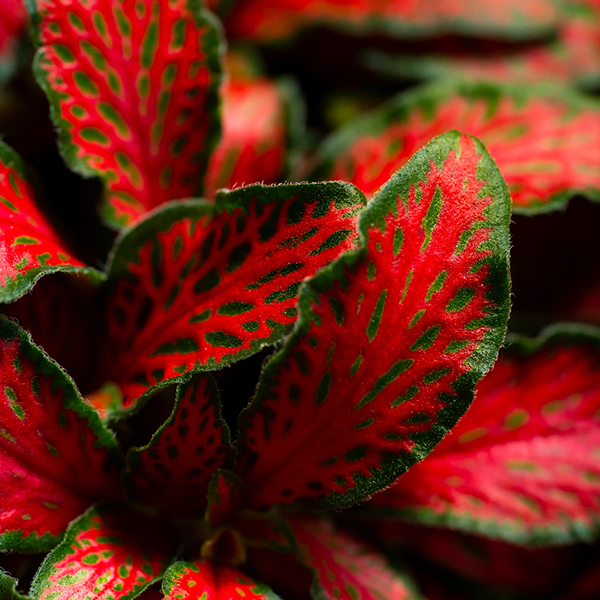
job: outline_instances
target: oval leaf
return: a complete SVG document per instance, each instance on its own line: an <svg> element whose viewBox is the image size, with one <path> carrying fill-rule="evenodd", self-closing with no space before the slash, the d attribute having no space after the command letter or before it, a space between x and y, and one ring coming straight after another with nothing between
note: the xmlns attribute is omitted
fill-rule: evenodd
<svg viewBox="0 0 600 600"><path fill-rule="evenodd" d="M474 531L520 543L562 543L597 538L600 519L600 433L598 425L600 410L600 334L571 333L567 332L550 334L538 342L525 341L515 344L505 351L493 370L479 383L477 401L449 437L424 461L389 489L373 498L372 506L386 507L425 522L450 524L454 528Z"/></svg>
<svg viewBox="0 0 600 600"><path fill-rule="evenodd" d="M251 505L263 507L278 502L302 502L312 506L340 508L354 503L387 485L430 451L468 408L477 379L491 366L502 341L508 312L508 282L507 277L509 200L503 181L491 159L475 140L455 132L437 138L396 175L364 211L360 224L366 248L312 280L301 293L299 324L283 350L270 361L263 373L253 402L241 417L240 461L236 470L249 490Z"/></svg>
<svg viewBox="0 0 600 600"><path fill-rule="evenodd" d="M235 600L246 598L261 600L281 600L266 586L258 584L252 579L241 572L226 565L199 560L192 563L178 562L171 566L165 574L163 585L163 591L166 600L195 600L199 598L206 600Z"/></svg>
<svg viewBox="0 0 600 600"><path fill-rule="evenodd" d="M229 445L229 430L221 418L219 394L214 380L208 374L196 376L179 387L174 407L170 418L153 436L149 444L142 448L133 448L128 455L128 471L126 475L126 483L134 500L182 516L200 516L206 507L209 482L215 470L227 465L232 459L232 450Z"/></svg>
<svg viewBox="0 0 600 600"><path fill-rule="evenodd" d="M34 68L38 80L50 100L53 118L59 130L62 153L71 167L85 176L99 175L106 185L106 196L102 210L104 217L115 225L128 225L139 216L168 200L191 197L197 191L205 170L208 156L218 138L217 95L220 77L218 28L198 0L188 0L139 2L135 0L89 0L74 3L61 0L30 0L36 40L40 46Z"/></svg>
<svg viewBox="0 0 600 600"><path fill-rule="evenodd" d="M297 291L302 280L313 274L352 247L356 236L356 213L362 205L363 197L354 187L343 184L330 183L266 187L254 186L221 195L217 210L204 203L173 206L154 215L124 237L118 247L109 272L110 299L107 310L109 334L100 376L116 381L123 389L126 407L152 387L173 381L190 371L218 369L251 355L285 335L295 320Z"/></svg>
<svg viewBox="0 0 600 600"><path fill-rule="evenodd" d="M32 583L30 595L34 600L68 600L74 598L93 598L97 600L114 600L134 598L161 576L166 566L172 546L171 540L161 535L156 523L145 519L127 509L115 506L92 508L72 524L61 543L45 558Z"/></svg>
<svg viewBox="0 0 600 600"><path fill-rule="evenodd" d="M496 162L510 189L514 212L533 213L548 211L564 205L568 199L579 193L600 201L600 103L573 92L551 92L490 84L462 84L431 86L412 93L399 96L380 110L334 135L325 143L321 155L321 164L314 178L339 179L352 182L369 197L418 149L433 137L450 129L457 129L479 137Z"/></svg>
<svg viewBox="0 0 600 600"><path fill-rule="evenodd" d="M35 283L43 275L57 271L79 271L85 267L84 263L69 253L49 222L40 211L37 205L33 189L26 177L23 164L19 156L0 140L0 302L10 302L25 294ZM95 273L94 269L84 269L90 273Z"/></svg>
<svg viewBox="0 0 600 600"><path fill-rule="evenodd" d="M0 522L0 549L27 552L40 552L53 547L69 523L94 501L118 496L120 492L116 467L116 443L112 435L103 427L95 411L83 402L72 382L61 369L33 344L25 332L8 319L0 318Z"/></svg>

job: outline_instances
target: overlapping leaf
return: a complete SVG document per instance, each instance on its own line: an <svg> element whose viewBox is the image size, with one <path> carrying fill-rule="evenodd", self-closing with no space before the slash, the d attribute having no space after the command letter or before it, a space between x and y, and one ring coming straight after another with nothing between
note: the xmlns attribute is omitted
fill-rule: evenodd
<svg viewBox="0 0 600 600"><path fill-rule="evenodd" d="M400 35L437 31L468 32L473 35L481 35L487 32L509 37L537 36L559 22L559 12L555 4L541 0L509 1L503 3L437 0L424 0L409 2L402 0L387 2L348 0L337 2L330 0L315 2L308 0L238 0L231 15L226 22L228 33L233 37L241 37L261 41L284 39L309 26L324 24L336 26L340 28Z"/></svg>
<svg viewBox="0 0 600 600"><path fill-rule="evenodd" d="M33 344L25 333L12 322L2 318L0 324L0 546L2 550L42 551L52 547L72 519L79 515L95 500L113 497L119 493L114 462L115 442L112 436L101 424L95 412L82 401L70 379Z"/></svg>
<svg viewBox="0 0 600 600"><path fill-rule="evenodd" d="M171 566L165 574L163 589L165 600L194 600L201 597L205 600L218 600L222 599L233 600L244 598L263 600L281 600L268 587L257 583L252 579L243 573L226 565L199 560L192 563L178 562Z"/></svg>
<svg viewBox="0 0 600 600"><path fill-rule="evenodd" d="M518 343L505 352L490 374L481 381L473 408L432 455L399 480L396 485L373 498L372 505L394 509L428 522L448 523L457 528L476 531L523 543L560 542L592 539L597 535L600 518L600 436L598 425L600 406L600 349L598 335L557 333L542 344Z"/></svg>
<svg viewBox="0 0 600 600"><path fill-rule="evenodd" d="M210 160L206 181L205 192L208 197L212 197L218 188L233 188L254 183L274 184L279 182L285 165L288 130L288 124L286 88L263 77L252 80L233 78L222 87L223 136Z"/></svg>
<svg viewBox="0 0 600 600"><path fill-rule="evenodd" d="M205 202L173 206L153 216L121 240L112 263L108 281L112 291L107 310L109 335L100 376L117 382L123 389L126 406L154 385L160 385L190 371L220 368L254 353L287 333L295 320L297 291L301 281L326 265L353 246L356 236L356 214L364 199L354 187L343 184L329 183L269 187L253 186L220 196L216 210Z"/></svg>
<svg viewBox="0 0 600 600"><path fill-rule="evenodd" d="M135 597L162 575L172 550L172 542L161 535L155 522L147 522L141 517L124 508L111 506L91 509L72 524L61 543L45 558L32 583L30 596L36 600L63 600L92 597L96 600L116 600Z"/></svg>
<svg viewBox="0 0 600 600"><path fill-rule="evenodd" d="M221 419L219 395L214 380L208 374L196 376L179 388L173 412L167 422L156 432L147 446L129 451L127 482L134 500L179 515L201 516L207 505L208 484L215 470L227 465L231 458L228 429Z"/></svg>
<svg viewBox="0 0 600 600"><path fill-rule="evenodd" d="M91 0L75 3L65 0L30 0L37 43L41 46L36 59L35 72L51 103L53 117L59 129L62 151L70 166L84 175L99 175L107 186L103 215L115 225L128 225L140 215L168 200L191 197L197 191L205 170L208 156L218 138L217 89L220 81L219 36L212 19L197 0L139 2L135 0Z"/></svg>
<svg viewBox="0 0 600 600"><path fill-rule="evenodd" d="M333 136L324 146L317 177L339 179L354 183L369 197L422 146L434 136L454 128L479 137L495 160L509 187L515 212L533 213L550 210L562 205L575 194L580 193L600 200L600 104L576 93L545 92L490 84L451 84L425 88L412 94L400 96L371 116Z"/></svg>
<svg viewBox="0 0 600 600"><path fill-rule="evenodd" d="M453 132L437 138L398 172L366 209L360 220L365 250L349 255L306 285L300 297L300 316L296 332L265 368L252 405L242 414L238 474L247 486L251 506L262 507L278 502L302 502L323 507L341 507L353 504L385 486L429 452L468 407L476 380L492 365L503 336L508 310L507 253L508 193L494 164L476 140Z"/></svg>
<svg viewBox="0 0 600 600"><path fill-rule="evenodd" d="M328 520L308 518L296 518L289 521L298 543L298 557L313 573L312 597L316 600L358 599L365 600L416 600L421 597L414 589L413 585L401 574L389 566L385 558L368 545L343 532L336 531Z"/></svg>
<svg viewBox="0 0 600 600"><path fill-rule="evenodd" d="M73 271L82 269L85 265L69 252L37 205L33 189L27 180L22 162L18 155L5 144L0 141L0 301L5 302L14 300L24 294L42 275L56 271ZM92 273L93 269L87 271Z"/></svg>

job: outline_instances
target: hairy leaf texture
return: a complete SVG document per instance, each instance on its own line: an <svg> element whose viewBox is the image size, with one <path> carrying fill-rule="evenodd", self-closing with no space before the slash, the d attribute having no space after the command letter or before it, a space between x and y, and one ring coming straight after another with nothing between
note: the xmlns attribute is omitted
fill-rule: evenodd
<svg viewBox="0 0 600 600"><path fill-rule="evenodd" d="M166 423L155 433L147 446L130 450L128 457L128 471L126 481L134 500L180 516L201 516L207 506L207 494L210 480L215 470L228 465L232 458L228 430L221 418L219 394L214 380L207 373L196 376L179 388L172 414Z"/></svg>
<svg viewBox="0 0 600 600"><path fill-rule="evenodd" d="M578 193L600 200L600 104L574 92L547 91L490 84L461 83L436 85L399 96L371 115L333 135L324 145L321 155L321 164L315 174L316 178L339 179L352 182L369 197L422 146L435 136L449 129L457 129L479 137L496 162L510 189L514 212L535 213L556 209Z"/></svg>
<svg viewBox="0 0 600 600"><path fill-rule="evenodd" d="M93 598L97 600L114 600L134 598L162 575L172 550L172 541L162 536L155 522L149 521L125 508L111 505L92 508L73 523L62 541L45 559L32 582L31 597L36 600L68 600L74 598Z"/></svg>
<svg viewBox="0 0 600 600"><path fill-rule="evenodd" d="M240 457L236 471L247 486L251 506L262 507L278 502L300 502L319 507L347 507L390 483L431 450L468 408L477 379L492 365L503 337L508 311L507 267L509 199L501 176L481 145L472 138L452 132L434 140L393 177L362 214L360 224L364 248L343 259L306 284L300 296L300 316L295 332L264 369L253 403L241 414Z"/></svg>
<svg viewBox="0 0 600 600"><path fill-rule="evenodd" d="M357 598L364 600L416 600L421 597L415 590L413 584L389 565L384 557L367 544L344 532L336 531L330 522L324 519L308 518L296 518L288 520L298 543L297 555L300 561L313 572L312 597L316 600L351 600Z"/></svg>
<svg viewBox="0 0 600 600"><path fill-rule="evenodd" d="M26 176L24 166L19 156L0 140L0 302L9 302L18 298L28 291L42 275L58 271L76 271L85 267L84 263L69 253L50 223L38 207L33 189ZM92 273L93 269L85 270Z"/></svg>
<svg viewBox="0 0 600 600"><path fill-rule="evenodd" d="M472 409L433 454L403 477L391 488L374 497L371 506L384 507L429 523L447 523L455 527L522 543L569 542L596 538L600 519L600 434L597 421L600 409L600 338L598 333L572 332L550 333L539 342L521 341L505 351L492 371L479 383L477 399Z"/></svg>
<svg viewBox="0 0 600 600"><path fill-rule="evenodd" d="M216 209L203 202L171 206L145 221L121 240L110 269L108 282L111 292L107 310L109 335L99 376L117 382L125 393L124 407L153 387L176 379L189 372L221 368L252 354L288 333L296 317L296 299L300 282L354 246L356 235L356 215L364 199L358 190L345 184L327 183L267 187L253 186L219 196Z"/></svg>
<svg viewBox="0 0 600 600"><path fill-rule="evenodd" d="M467 1L431 0L376 2L372 0L352 0L312 2L308 0L238 0L227 22L227 32L233 37L239 37L262 41L270 41L287 38L308 26L325 24L339 28L382 33L400 36L418 33L422 34L441 31L450 32L468 32L472 35L493 34L511 37L524 37L537 35L558 22L559 12L556 6L542 0L507 1L501 4L489 2L484 3Z"/></svg>
<svg viewBox="0 0 600 600"><path fill-rule="evenodd" d="M96 500L115 497L119 491L115 460L116 443L111 434L103 427L94 411L84 403L67 375L34 345L24 331L7 319L0 318L0 549L39 553L52 547L71 521Z"/></svg>
<svg viewBox="0 0 600 600"><path fill-rule="evenodd" d="M115 226L128 226L140 215L169 200L190 197L197 192L205 170L209 154L218 138L217 95L220 77L218 28L198 0L163 1L109 0L29 0L38 46L34 70L50 101L53 119L59 129L62 154L73 169L86 176L99 175L107 187L102 215Z"/></svg>
<svg viewBox="0 0 600 600"><path fill-rule="evenodd" d="M179 562L171 566L165 574L163 585L163 591L166 600L194 600L201 598L205 600L238 600L245 599L268 600L281 600L268 587L257 583L251 578L240 571L224 564L212 563L201 559L191 563Z"/></svg>

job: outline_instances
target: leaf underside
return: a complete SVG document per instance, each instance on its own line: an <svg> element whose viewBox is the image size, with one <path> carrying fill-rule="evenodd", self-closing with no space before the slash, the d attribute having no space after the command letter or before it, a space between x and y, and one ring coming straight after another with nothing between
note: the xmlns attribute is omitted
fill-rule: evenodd
<svg viewBox="0 0 600 600"><path fill-rule="evenodd" d="M158 1L142 2L135 0L87 0L75 3L64 0L31 0L36 41L40 46L33 69L51 104L53 120L59 129L62 152L71 167L82 174L100 176L106 185L106 196L102 210L104 217L114 225L126 226L142 214L169 200L190 197L197 192L211 151L219 135L219 121L217 117L217 91L220 80L219 36L212 19L197 0Z"/></svg>
<svg viewBox="0 0 600 600"><path fill-rule="evenodd" d="M332 136L323 148L320 167L315 174L317 178L346 180L353 183L370 198L388 178L409 159L411 155L433 137L453 128L474 135L482 141L496 162L509 188L515 212L536 213L556 208L578 192L600 200L600 105L574 92L548 92L491 84L462 83L427 87L408 95L402 95L372 115Z"/></svg>
<svg viewBox="0 0 600 600"><path fill-rule="evenodd" d="M35 600L68 600L74 598L93 598L97 600L116 600L135 597L161 575L171 552L171 541L161 537L155 522L146 521L140 516L127 509L115 506L92 508L73 523L62 541L45 559L32 582L31 595Z"/></svg>
<svg viewBox="0 0 600 600"><path fill-rule="evenodd" d="M600 411L600 350L598 334L580 336L564 333L555 335L532 351L531 344L517 345L505 351L493 370L479 383L477 400L465 417L433 454L399 480L396 485L373 498L371 506L389 508L422 521L444 524L522 543L562 543L596 538L600 518L600 434L598 426Z"/></svg>
<svg viewBox="0 0 600 600"><path fill-rule="evenodd" d="M316 600L359 599L364 600L415 600L420 597L405 577L389 566L385 558L368 545L343 532L336 531L328 520L304 518L289 519L290 524L298 543L298 559L313 572L312 597Z"/></svg>
<svg viewBox="0 0 600 600"><path fill-rule="evenodd" d="M134 500L180 516L201 516L207 505L208 484L214 471L228 464L231 459L228 430L221 419L219 395L215 382L208 374L197 376L179 388L172 415L162 428L156 432L147 446L132 449L128 456L129 470L127 476L127 483Z"/></svg>
<svg viewBox="0 0 600 600"><path fill-rule="evenodd" d="M287 139L286 106L282 91L277 85L266 78L251 80L233 78L222 87L223 136L211 158L206 178L205 191L207 197L212 197L219 188L234 188L254 183L273 184L279 182L284 167Z"/></svg>
<svg viewBox="0 0 600 600"><path fill-rule="evenodd" d="M206 600L235 600L245 598L260 600L281 600L268 587L257 583L245 574L226 565L199 560L191 563L179 562L171 566L165 574L163 585L165 600L195 600L199 598Z"/></svg>
<svg viewBox="0 0 600 600"><path fill-rule="evenodd" d="M239 37L262 41L269 41L288 38L306 27L322 24L348 29L372 32L383 32L393 35L405 35L409 33L464 32L480 36L486 33L510 37L536 36L558 23L559 10L551 3L540 0L511 1L500 4L492 2L476 3L465 1L458 2L422 0L411 2L399 0L395 2L359 2L354 0L313 2L304 0L239 0L226 22L228 34L234 38Z"/></svg>
<svg viewBox="0 0 600 600"><path fill-rule="evenodd" d="M181 376L190 371L217 369L252 354L286 334L295 320L297 291L301 281L354 246L356 235L356 213L362 205L363 197L356 189L345 184L331 183L268 187L254 186L221 195L216 214L210 205L199 203L174 206L145 221L121 241L107 281L112 290L107 310L109 337L100 376L119 383L125 396L124 407L152 387Z"/></svg>
<svg viewBox="0 0 600 600"><path fill-rule="evenodd" d="M454 132L436 139L391 180L363 213L360 224L367 248L314 278L301 292L299 324L283 350L264 369L254 401L241 417L240 457L236 471L248 488L252 506L265 507L277 502L300 502L319 507L345 507L386 486L431 450L469 405L476 380L492 365L503 337L508 310L507 253L508 195L496 168L477 141Z"/></svg>
<svg viewBox="0 0 600 600"><path fill-rule="evenodd" d="M118 493L118 480L114 460L115 442L111 434L102 427L96 414L82 401L72 383L65 374L33 345L26 334L13 323L3 318L0 322L0 513L0 549L36 552L47 550L54 545L71 520L83 512L93 501L113 497Z"/></svg>
<svg viewBox="0 0 600 600"><path fill-rule="evenodd" d="M33 189L27 180L21 158L0 140L0 302L7 302L17 299L30 289L40 276L59 270L72 271L86 266L69 253L48 221L38 208Z"/></svg>

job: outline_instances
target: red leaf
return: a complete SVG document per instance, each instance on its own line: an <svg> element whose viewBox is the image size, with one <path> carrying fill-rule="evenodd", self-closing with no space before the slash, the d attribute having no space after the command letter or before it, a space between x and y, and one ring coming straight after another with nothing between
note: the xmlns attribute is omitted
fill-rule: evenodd
<svg viewBox="0 0 600 600"><path fill-rule="evenodd" d="M352 187L330 182L316 186L310 184L270 187L253 186L220 196L216 211L209 205L201 203L173 206L147 220L122 239L111 266L108 283L113 291L107 308L109 337L100 375L120 384L125 396L125 407L153 386L171 382L192 370L206 370L220 368L252 354L286 334L295 320L297 289L302 281L352 247L356 236L356 212L362 204L362 195Z"/></svg>
<svg viewBox="0 0 600 600"><path fill-rule="evenodd" d="M250 81L238 78L233 78L222 87L223 137L212 156L207 173L205 192L208 197L212 197L218 188L233 188L257 182L268 184L278 183L283 170L287 143L286 100L283 89L266 78L259 78Z"/></svg>
<svg viewBox="0 0 600 600"><path fill-rule="evenodd" d="M27 335L11 321L2 318L0 322L0 525L0 549L39 552L51 548L70 522L95 500L115 497L120 491L114 462L116 445L112 436L101 424L96 414L80 398L70 379L36 347L32 345Z"/></svg>
<svg viewBox="0 0 600 600"><path fill-rule="evenodd" d="M433 141L388 183L362 214L360 228L367 240L368 253L356 254L315 278L300 296L300 315L296 332L265 368L253 403L241 416L240 460L237 471L249 490L251 506L262 507L278 502L302 502L321 507L345 507L386 486L427 453L456 422L469 405L476 379L491 366L503 337L507 313L507 244L508 198L499 175L485 151L469 137L452 132Z"/></svg>
<svg viewBox="0 0 600 600"><path fill-rule="evenodd" d="M1 62L0 77L3 80L11 74L16 55L18 39L24 31L27 21L27 12L22 0L3 0L0 9L0 64Z"/></svg>
<svg viewBox="0 0 600 600"><path fill-rule="evenodd" d="M229 445L229 431L221 419L219 395L215 382L209 375L199 375L179 387L173 411L169 419L153 436L149 444L142 448L133 448L128 455L128 470L126 481L134 500L180 516L201 516L207 505L208 484L215 470L225 466L231 461L232 450Z"/></svg>
<svg viewBox="0 0 600 600"><path fill-rule="evenodd" d="M313 573L312 597L318 600L349 600L357 598L365 600L416 600L419 596L405 577L390 567L384 557L368 545L343 532L336 532L330 522L324 519L306 518L298 518L288 520L298 542L298 557Z"/></svg>
<svg viewBox="0 0 600 600"><path fill-rule="evenodd" d="M97 600L118 600L122 598L133 598L159 578L165 568L172 546L171 540L160 535L156 523L145 519L130 510L114 506L107 508L93 508L72 524L62 542L45 559L32 582L31 595L36 600L68 600L74 598L93 598Z"/></svg>
<svg viewBox="0 0 600 600"><path fill-rule="evenodd" d="M26 178L22 162L16 153L0 141L0 302L12 301L23 295L42 275L60 270L67 271L79 270L84 264L68 252L48 221L38 209L33 190Z"/></svg>
<svg viewBox="0 0 600 600"><path fill-rule="evenodd" d="M225 565L199 560L192 563L179 562L172 565L165 574L163 585L165 600L194 600L201 598L205 600L235 600L243 598L254 598L258 600L281 600L268 587L258 584L244 573Z"/></svg>
<svg viewBox="0 0 600 600"><path fill-rule="evenodd" d="M100 175L108 190L102 214L115 225L127 225L144 213L168 200L190 197L196 192L206 167L207 157L218 137L217 90L220 80L219 37L211 16L199 8L199 3L185 0L141 2L133 0L87 0L79 4L63 0L36 0L33 20L40 49L36 58L35 72L51 103L54 120L59 129L63 154L72 168L84 175Z"/></svg>
<svg viewBox="0 0 600 600"><path fill-rule="evenodd" d="M539 212L557 208L578 192L600 199L600 104L572 92L537 92L491 84L463 84L430 86L414 94L398 96L395 100L356 125L352 124L332 137L323 148L318 177L351 181L369 197L418 149L433 137L450 129L457 129L476 136L484 143L505 178L510 191L515 212Z"/></svg>
<svg viewBox="0 0 600 600"><path fill-rule="evenodd" d="M238 0L231 15L227 21L227 31L230 36L269 41L286 38L309 26L328 24L355 31L381 32L399 36L432 30L440 31L468 32L475 35L490 33L518 36L537 35L547 28L555 25L559 20L559 12L553 4L541 0L509 1L501 3L487 2L476 3L463 1L435 0L376 2L372 0L325 0L318 2L307 0Z"/></svg>
<svg viewBox="0 0 600 600"><path fill-rule="evenodd" d="M453 527L480 532L521 543L562 542L591 539L596 535L600 512L600 434L597 421L600 409L600 354L597 335L571 334L567 333L553 335L541 343L522 342L506 351L491 373L479 383L477 400L466 416L433 454L403 477L391 488L373 498L372 505L391 508L428 522L450 523Z"/></svg>
<svg viewBox="0 0 600 600"><path fill-rule="evenodd" d="M243 495L244 490L243 486L237 477L233 473L220 469L215 471L209 485L208 500L208 505L205 517L205 521L210 524L213 528L219 526L231 517L239 505Z"/></svg>

